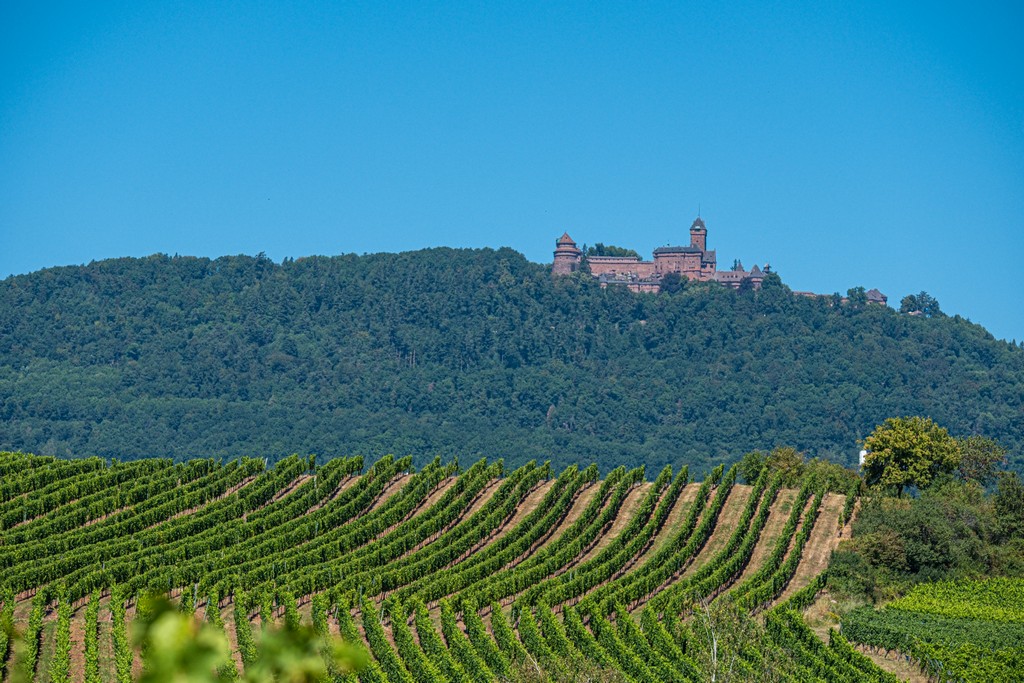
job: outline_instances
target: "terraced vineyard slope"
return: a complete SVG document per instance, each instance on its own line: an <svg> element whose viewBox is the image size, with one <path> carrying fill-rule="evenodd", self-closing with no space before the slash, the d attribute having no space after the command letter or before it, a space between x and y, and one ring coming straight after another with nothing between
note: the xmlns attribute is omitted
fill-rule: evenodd
<svg viewBox="0 0 1024 683"><path fill-rule="evenodd" d="M3 613L24 633L25 643L14 649L0 633L0 659L7 680L17 676L43 681L129 681L147 667L146 654L132 650L129 632L142 593L167 592L179 608L224 630L234 652L220 669L238 673L254 660L265 628L276 622L311 623L319 632L337 634L364 652L367 665L357 674L338 674L337 680L369 682L545 680L695 681L730 672L734 680L889 680L840 636L825 644L806 627L798 612L823 586L823 569L854 499L817 490L813 482L789 491L768 468L749 486L736 483L736 470L717 469L700 484L667 467L649 482L643 470L568 467L558 474L535 461L509 472L498 462L479 461L463 471L437 460L414 472L409 459L384 458L367 468L360 458L336 458L318 466L312 459L289 457L268 470L261 460L117 463L94 459L66 461L21 454L1 454L0 459L0 567L3 579ZM743 639L726 645L721 615L734 614L747 633Z"/></svg>

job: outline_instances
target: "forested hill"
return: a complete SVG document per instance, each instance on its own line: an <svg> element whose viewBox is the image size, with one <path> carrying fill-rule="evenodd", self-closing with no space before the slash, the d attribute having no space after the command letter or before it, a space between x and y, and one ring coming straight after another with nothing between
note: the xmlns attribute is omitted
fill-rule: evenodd
<svg viewBox="0 0 1024 683"><path fill-rule="evenodd" d="M546 265L531 263L515 251L433 249L411 253L307 258L277 264L263 257L203 258L156 256L49 269L0 281L0 449L62 455L145 456L282 456L293 452L341 455L413 454L420 463L436 453L470 462L480 454L516 465L533 458L614 466L646 463L651 473L668 463L704 470L712 463L736 460L747 450L785 444L844 463L855 463L859 440L887 416L928 414L956 435L982 433L1007 445L1019 470L1024 460L1024 351L959 318L913 318L882 307L795 296L773 275L759 292L737 292L714 285L688 285L676 293L652 295L599 287L584 275L553 280Z"/></svg>

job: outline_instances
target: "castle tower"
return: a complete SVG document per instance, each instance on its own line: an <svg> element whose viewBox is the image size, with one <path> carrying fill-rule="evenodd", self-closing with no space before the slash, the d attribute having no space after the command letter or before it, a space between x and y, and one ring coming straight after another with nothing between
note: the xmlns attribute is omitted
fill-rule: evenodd
<svg viewBox="0 0 1024 683"><path fill-rule="evenodd" d="M552 275L567 275L577 270L581 262L582 252L566 231L562 237L557 240L552 269Z"/></svg>
<svg viewBox="0 0 1024 683"><path fill-rule="evenodd" d="M691 241L690 246L701 250L702 251L706 251L706 242L707 230L705 224L702 219L698 216L694 221L690 229Z"/></svg>

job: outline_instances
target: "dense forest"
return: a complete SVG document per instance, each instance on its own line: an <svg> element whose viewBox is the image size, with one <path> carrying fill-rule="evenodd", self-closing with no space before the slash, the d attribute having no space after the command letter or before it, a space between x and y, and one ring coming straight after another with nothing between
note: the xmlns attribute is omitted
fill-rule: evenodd
<svg viewBox="0 0 1024 683"><path fill-rule="evenodd" d="M774 273L757 292L684 282L671 293L636 294L617 288L603 289L583 274L553 280L547 267L508 249L456 250L442 248L407 253L289 259L279 265L260 255L211 259L159 255L48 269L0 281L0 448L58 455L143 456L262 456L274 461L288 454L353 455L411 454L419 464L434 457L502 457L511 465L550 458L556 468L577 461L611 465L689 465L698 474L753 450L785 445L844 464L855 464L860 440L887 416L929 415L956 435L985 434L1008 447L1013 469L1024 464L1024 350L957 316L909 316L853 298L794 296Z"/></svg>

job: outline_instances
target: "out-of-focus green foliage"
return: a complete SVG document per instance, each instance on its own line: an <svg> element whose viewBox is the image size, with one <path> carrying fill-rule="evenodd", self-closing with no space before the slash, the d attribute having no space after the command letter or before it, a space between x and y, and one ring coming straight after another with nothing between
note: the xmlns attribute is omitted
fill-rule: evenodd
<svg viewBox="0 0 1024 683"><path fill-rule="evenodd" d="M362 665L359 653L339 640L316 634L311 628L286 624L278 629L268 629L263 632L256 658L236 680L222 665L230 656L228 642L224 633L212 625L179 611L163 596L151 596L143 599L146 604L140 605L139 618L133 623L134 641L144 654L144 669L139 679L140 683L194 683L239 680L249 683L311 683L329 680L327 657L331 658L336 671L354 671Z"/></svg>
<svg viewBox="0 0 1024 683"><path fill-rule="evenodd" d="M164 598L144 598L149 604L140 606L138 619L133 623L134 641L145 653L145 668L139 680L145 683L175 683L189 681L214 681L220 679L215 673L216 668L230 656L227 638L224 634L211 626L177 610Z"/></svg>

